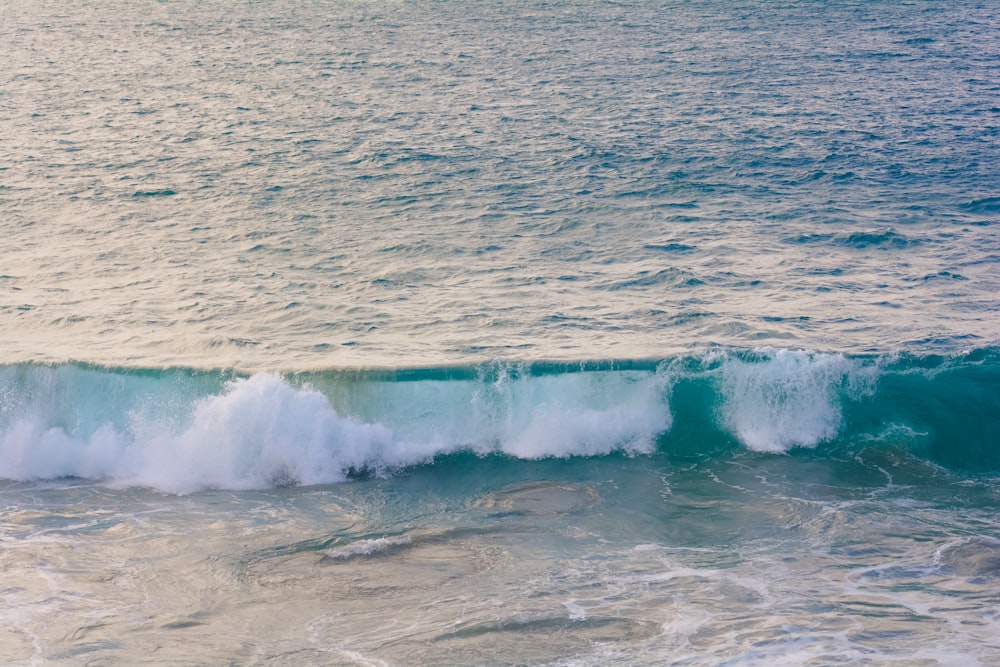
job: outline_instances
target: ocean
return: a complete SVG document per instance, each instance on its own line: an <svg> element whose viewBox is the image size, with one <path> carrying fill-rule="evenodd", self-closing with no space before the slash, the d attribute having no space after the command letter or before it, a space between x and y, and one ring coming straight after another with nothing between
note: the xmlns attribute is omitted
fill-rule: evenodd
<svg viewBox="0 0 1000 667"><path fill-rule="evenodd" d="M7 665L813 665L1000 666L1000 6L996 2L417 0L0 0L0 626L0 663Z"/></svg>

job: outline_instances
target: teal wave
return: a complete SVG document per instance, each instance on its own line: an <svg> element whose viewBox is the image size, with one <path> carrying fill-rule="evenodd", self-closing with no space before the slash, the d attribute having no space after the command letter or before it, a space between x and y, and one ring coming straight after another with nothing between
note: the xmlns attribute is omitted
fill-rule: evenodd
<svg viewBox="0 0 1000 667"><path fill-rule="evenodd" d="M77 477L184 492L205 488L257 488L286 484L337 483L358 475L391 475L401 469L456 455L496 455L531 461L546 458L655 455L709 457L746 453L768 457L809 450L834 456L880 447L970 473L1000 471L1000 349L984 348L957 355L848 355L770 348L753 350L717 349L675 358L516 363L500 362L466 366L359 370L322 370L305 373L248 375L220 370L112 368L78 364L0 366L0 478L19 480Z"/></svg>

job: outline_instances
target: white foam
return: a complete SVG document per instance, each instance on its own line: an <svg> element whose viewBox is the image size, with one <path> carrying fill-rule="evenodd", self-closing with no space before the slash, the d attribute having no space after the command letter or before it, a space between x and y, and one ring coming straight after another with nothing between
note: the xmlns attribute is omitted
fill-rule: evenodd
<svg viewBox="0 0 1000 667"><path fill-rule="evenodd" d="M22 480L77 476L119 485L142 485L177 493L207 488L247 489L289 484L317 484L343 481L354 471L385 473L431 460L438 455L465 450L485 454L498 452L525 459L604 455L618 450L638 455L654 451L658 436L671 428L672 417L667 398L672 387L668 373L648 371L568 372L537 376L513 366L488 378L401 381L328 377L323 391L293 384L280 375L262 374L225 383L219 375L177 372L143 374L68 366L0 368L0 477ZM724 354L709 362L706 376L719 384L718 421L751 450L781 453L793 447L811 447L837 436L842 425L842 402L872 391L878 368L837 354L765 349L749 355Z"/></svg>
<svg viewBox="0 0 1000 667"><path fill-rule="evenodd" d="M331 559L346 560L360 556L369 556L373 554L386 551L398 546L408 545L412 543L411 537L384 537L371 539L362 540L347 547L342 549L334 549L326 551L326 556Z"/></svg>
<svg viewBox="0 0 1000 667"><path fill-rule="evenodd" d="M638 455L654 451L658 436L671 428L672 418L668 402L672 379L665 372L612 370L534 375L516 367L501 370L492 378L402 381L322 377L324 391L293 384L280 375L261 374L224 383L219 375L170 372L145 374L65 366L0 368L0 477L22 480L77 476L119 485L140 485L181 493L207 488L247 489L289 484L317 484L344 481L354 470L382 473L432 460L436 455L465 450L486 454L498 452L525 459L604 455L618 450ZM813 447L839 433L843 398L870 390L877 369L835 354L767 349L746 357L724 354L707 376L719 380L719 421L751 450L784 453L793 447Z"/></svg>
<svg viewBox="0 0 1000 667"><path fill-rule="evenodd" d="M226 393L198 401L190 426L177 434L166 432L155 423L148 436L141 439L143 454L142 469L135 471L129 482L174 490L187 488L256 488L292 483L311 485L345 480L348 471L410 465L426 460L438 452L432 447L398 443L386 426L365 423L338 415L323 394L308 388L294 388L278 375L263 374L233 382Z"/></svg>
<svg viewBox="0 0 1000 667"><path fill-rule="evenodd" d="M499 420L492 425L503 452L522 458L537 458L576 455L602 455L619 449L632 453L650 453L655 448L656 435L671 427L671 415L663 393L665 380L654 374L636 378L631 376L605 377L600 385L594 386L594 379L586 374L568 374L537 379L526 386L505 419Z"/></svg>
<svg viewBox="0 0 1000 667"><path fill-rule="evenodd" d="M721 390L722 395L721 422L745 445L754 451L780 453L786 452L793 447L813 447L836 436L842 425L841 389L846 387L852 395L871 391L875 369L862 367L839 354L822 354L808 351L763 349L758 351L759 359L748 360L737 357L726 357L722 363Z"/></svg>
<svg viewBox="0 0 1000 667"><path fill-rule="evenodd" d="M533 376L514 372L501 372L492 381L470 380L362 383L351 387L353 395L343 399L343 411L362 414L365 420L389 425L397 437L408 442L439 442L445 447L462 446L481 453L500 452L527 459L603 454L619 450L641 453L652 451L657 435L671 428L671 416L667 400L668 378L654 372L602 371Z"/></svg>
<svg viewBox="0 0 1000 667"><path fill-rule="evenodd" d="M577 373L496 381L382 382L366 388L355 386L349 394L362 418L334 408L326 394L309 387L294 386L278 374L261 374L219 385L190 387L189 379L151 379L69 367L0 375L0 477L20 480L84 477L116 485L141 485L181 494L207 488L248 489L291 484L309 485L344 481L353 470L382 473L432 460L436 455L464 450L532 458L604 454L616 450L651 452L657 435L671 425L661 379L655 374ZM113 388L115 377L123 386Z"/></svg>
<svg viewBox="0 0 1000 667"><path fill-rule="evenodd" d="M587 617L587 607L580 604L575 599L565 601L561 604L567 609L569 619L577 621L580 620L585 620Z"/></svg>
<svg viewBox="0 0 1000 667"><path fill-rule="evenodd" d="M40 407L7 428L0 439L0 476L12 479L42 479L70 476L103 479L116 484L148 486L174 492L187 492L204 488L249 489L288 483L313 484L342 481L349 470L390 465L409 465L426 459L436 452L431 448L415 446L402 447L387 428L339 416L321 393L308 389L295 389L278 376L265 374L234 381L224 393L199 399L186 425L133 412L127 428L118 427L109 420L90 434L71 434L72 428L47 425L45 410Z"/></svg>

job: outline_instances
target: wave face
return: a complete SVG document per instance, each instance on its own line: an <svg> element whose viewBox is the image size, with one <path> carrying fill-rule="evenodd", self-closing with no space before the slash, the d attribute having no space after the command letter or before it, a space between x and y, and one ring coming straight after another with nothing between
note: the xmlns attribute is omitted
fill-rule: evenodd
<svg viewBox="0 0 1000 667"><path fill-rule="evenodd" d="M335 483L366 475L382 476L457 454L497 455L519 459L619 455L718 457L742 450L776 455L806 448L833 454L874 447L905 451L913 456L968 472L1000 470L1000 352L988 348L953 357L863 357L771 348L749 351L717 351L656 361L612 361L577 364L489 364L466 367L249 376L177 369L141 370L73 365L16 365L0 368L0 476L14 481L82 477L117 486L145 486L179 494L207 488L244 489Z"/></svg>

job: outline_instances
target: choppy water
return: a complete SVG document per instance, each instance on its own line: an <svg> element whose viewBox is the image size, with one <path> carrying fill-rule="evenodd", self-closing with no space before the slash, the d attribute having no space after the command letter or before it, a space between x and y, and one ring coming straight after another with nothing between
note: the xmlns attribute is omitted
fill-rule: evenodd
<svg viewBox="0 0 1000 667"><path fill-rule="evenodd" d="M0 624L0 663L18 664L1000 665L1000 235L1000 14L994 2L839 3L643 2L0 2Z"/></svg>
<svg viewBox="0 0 1000 667"><path fill-rule="evenodd" d="M997 336L998 96L996 7L991 3L916 4L562 3L76 3L4 3L3 131L3 329L5 358L278 369L361 365L440 364L484 359L650 357L709 344L800 346L825 350L884 351L907 345L993 343Z"/></svg>

